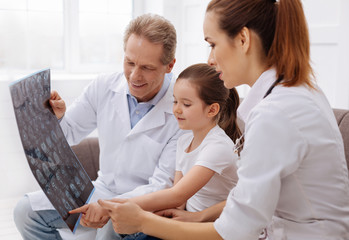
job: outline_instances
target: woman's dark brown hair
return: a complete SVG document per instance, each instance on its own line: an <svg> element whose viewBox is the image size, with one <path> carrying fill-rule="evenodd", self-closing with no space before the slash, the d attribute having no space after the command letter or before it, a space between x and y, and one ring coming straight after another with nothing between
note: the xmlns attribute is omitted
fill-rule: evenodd
<svg viewBox="0 0 349 240"><path fill-rule="evenodd" d="M209 4L206 11L208 12L212 11L217 14L219 21L219 26L229 37L233 38L245 27L255 32L260 37L264 52L267 57L269 66L275 65L278 77L283 77L282 85L287 86L295 86L303 84L313 87L312 79L313 73L310 63L310 46L308 29L301 1L299 0L281 0L277 1L269 0L212 0Z"/></svg>
<svg viewBox="0 0 349 240"><path fill-rule="evenodd" d="M214 103L219 103L220 109L218 116L218 124L234 142L237 139L241 136L241 132L238 127L236 120L236 115L239 104L239 96L235 88L230 89L230 90L225 87L223 81L219 77L219 73L217 73L214 67L201 63L203 64L195 64L190 66L181 72L178 77L177 81L185 80L190 82L194 86L197 88L200 99L204 101L205 104L210 105Z"/></svg>

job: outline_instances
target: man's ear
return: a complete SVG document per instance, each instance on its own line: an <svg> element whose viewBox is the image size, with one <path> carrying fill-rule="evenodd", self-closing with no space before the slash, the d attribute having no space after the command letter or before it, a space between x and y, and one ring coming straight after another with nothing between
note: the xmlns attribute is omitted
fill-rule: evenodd
<svg viewBox="0 0 349 240"><path fill-rule="evenodd" d="M175 57L168 65L167 63L167 69L166 73L170 73L172 70L176 61Z"/></svg>
<svg viewBox="0 0 349 240"><path fill-rule="evenodd" d="M208 110L208 117L214 117L219 113L220 109L220 105L218 103L214 103L208 106L209 109Z"/></svg>

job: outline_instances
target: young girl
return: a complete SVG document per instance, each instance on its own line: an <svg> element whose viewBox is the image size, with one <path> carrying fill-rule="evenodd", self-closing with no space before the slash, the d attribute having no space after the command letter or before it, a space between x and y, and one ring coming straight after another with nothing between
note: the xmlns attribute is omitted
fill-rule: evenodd
<svg viewBox="0 0 349 240"><path fill-rule="evenodd" d="M236 163L236 155L233 150L234 146L233 141L241 136L236 120L236 110L239 104L239 97L235 89L227 90L214 68L206 64L196 64L185 69L178 77L173 90L174 99L173 110L175 116L181 129L191 131L181 136L178 141L176 155L176 170L173 187L141 196L132 198L127 200L138 204L143 209L149 211L156 211L171 208L179 208L194 212L203 210L226 199L230 191L237 184Z"/></svg>
<svg viewBox="0 0 349 240"><path fill-rule="evenodd" d="M223 81L219 80L219 75L214 68L206 64L197 64L189 67L180 74L174 86L173 93L174 97L173 112L178 121L179 127L184 130L192 130L180 137L177 144L176 159L176 171L173 187L156 192L133 198L128 200L136 203L143 209L149 211L156 211L171 208L180 207L192 212L200 211L226 199L229 192L237 183L236 164L236 155L233 151L234 145L232 139L238 139L241 134L236 123L236 110L239 104L239 98L236 89L227 90L224 86Z"/></svg>
<svg viewBox="0 0 349 240"><path fill-rule="evenodd" d="M313 80L310 58L310 45L307 26L301 0L212 0L207 7L204 24L204 39L212 46L208 62L216 67L226 87L230 88L246 83L252 88L238 109L239 116L245 124L245 141L239 162L238 183L228 196L224 209L214 206L212 211L205 210L206 213L222 213L214 223L186 223L163 218L142 210L129 202L124 204L107 202L103 205L110 210L115 230L124 234L140 230L147 234L168 239L233 239L237 240L258 238L263 229L267 239L309 240L326 239L349 240L349 183L343 141L333 112L325 96Z"/></svg>

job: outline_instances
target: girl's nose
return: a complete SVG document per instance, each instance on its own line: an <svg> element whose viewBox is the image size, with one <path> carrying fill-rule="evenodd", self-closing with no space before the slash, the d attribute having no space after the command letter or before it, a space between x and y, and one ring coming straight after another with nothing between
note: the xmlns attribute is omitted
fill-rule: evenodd
<svg viewBox="0 0 349 240"><path fill-rule="evenodd" d="M176 113L180 114L181 112L181 110L179 106L178 105L177 103L176 105L174 105L173 109L174 113Z"/></svg>

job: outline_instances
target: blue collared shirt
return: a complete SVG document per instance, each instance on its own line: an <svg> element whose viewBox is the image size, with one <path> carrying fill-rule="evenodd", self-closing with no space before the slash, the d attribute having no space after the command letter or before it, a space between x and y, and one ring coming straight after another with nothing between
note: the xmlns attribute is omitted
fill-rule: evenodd
<svg viewBox="0 0 349 240"><path fill-rule="evenodd" d="M174 74L170 73L165 75L164 81L160 91L155 95L156 96L147 102L141 102L139 103L135 97L131 95L131 94L128 87L127 89L127 97L129 109L130 119L131 125L131 129L137 124L139 120L140 120L160 101L167 91L171 81L173 75Z"/></svg>

